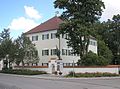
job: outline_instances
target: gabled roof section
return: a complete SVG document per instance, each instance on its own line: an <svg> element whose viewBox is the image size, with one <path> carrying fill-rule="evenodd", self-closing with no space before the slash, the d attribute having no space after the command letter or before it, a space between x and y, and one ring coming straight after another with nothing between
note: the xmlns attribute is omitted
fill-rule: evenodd
<svg viewBox="0 0 120 89"><path fill-rule="evenodd" d="M63 21L58 17L56 16L52 18L43 23L32 29L25 33L25 34L29 34L41 32L54 30L59 28L59 26Z"/></svg>

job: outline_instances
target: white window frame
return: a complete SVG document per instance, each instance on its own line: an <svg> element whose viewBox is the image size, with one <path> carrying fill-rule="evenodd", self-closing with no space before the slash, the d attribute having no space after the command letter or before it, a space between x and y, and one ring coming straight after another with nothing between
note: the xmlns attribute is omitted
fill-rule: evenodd
<svg viewBox="0 0 120 89"><path fill-rule="evenodd" d="M51 39L57 38L56 37L56 33L51 33Z"/></svg>
<svg viewBox="0 0 120 89"><path fill-rule="evenodd" d="M98 44L94 41L90 41L90 43L88 44L95 46Z"/></svg>
<svg viewBox="0 0 120 89"><path fill-rule="evenodd" d="M44 49L46 50L42 50L42 56L49 56L49 49Z"/></svg>
<svg viewBox="0 0 120 89"><path fill-rule="evenodd" d="M57 49L51 49L51 55L57 55Z"/></svg>
<svg viewBox="0 0 120 89"><path fill-rule="evenodd" d="M50 39L49 38L49 34L43 34L42 36L42 40Z"/></svg>
<svg viewBox="0 0 120 89"><path fill-rule="evenodd" d="M38 41L38 35L34 36L32 36L32 41Z"/></svg>

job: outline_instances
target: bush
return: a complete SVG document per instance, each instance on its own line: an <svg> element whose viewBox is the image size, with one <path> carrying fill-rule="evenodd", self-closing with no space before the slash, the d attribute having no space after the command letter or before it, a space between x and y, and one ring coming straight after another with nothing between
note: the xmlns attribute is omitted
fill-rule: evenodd
<svg viewBox="0 0 120 89"><path fill-rule="evenodd" d="M76 78L76 73L72 71L70 71L68 75L65 77L73 77L73 74Z"/></svg>
<svg viewBox="0 0 120 89"><path fill-rule="evenodd" d="M104 66L109 64L110 63L106 60L108 59L106 59L102 56L98 56L98 55L90 51L91 52L87 52L89 53L84 56L83 57L82 59L78 61L78 65L79 64L83 66Z"/></svg>
<svg viewBox="0 0 120 89"><path fill-rule="evenodd" d="M8 69L0 71L2 73L12 74L25 75L33 75L46 74L46 72L42 71L33 70L23 69L12 69L14 70L10 69Z"/></svg>
<svg viewBox="0 0 120 89"><path fill-rule="evenodd" d="M108 77L119 76L118 74L112 73L114 74L110 73L105 72L107 73L99 73L101 72L93 73L89 73L85 72L87 73L76 73L74 74L75 76L74 77ZM73 77L73 73L74 72L70 72L67 76L66 74L66 77Z"/></svg>

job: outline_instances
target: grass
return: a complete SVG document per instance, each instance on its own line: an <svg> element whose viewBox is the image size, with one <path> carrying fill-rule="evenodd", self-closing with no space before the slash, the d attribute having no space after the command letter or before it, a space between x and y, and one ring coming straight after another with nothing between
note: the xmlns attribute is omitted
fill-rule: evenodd
<svg viewBox="0 0 120 89"><path fill-rule="evenodd" d="M35 75L46 74L46 72L42 71L33 70L23 69L8 69L0 71L0 73L12 74L23 75Z"/></svg>
<svg viewBox="0 0 120 89"><path fill-rule="evenodd" d="M98 72L96 73L74 73L74 77L111 77L120 76L119 74L111 73L106 73L108 72L104 73L100 73ZM69 74L64 77L73 77L73 72L70 72Z"/></svg>

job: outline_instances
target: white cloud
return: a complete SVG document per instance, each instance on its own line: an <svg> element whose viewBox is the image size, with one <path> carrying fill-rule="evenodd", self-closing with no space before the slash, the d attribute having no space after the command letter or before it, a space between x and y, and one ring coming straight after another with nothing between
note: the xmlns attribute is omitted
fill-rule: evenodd
<svg viewBox="0 0 120 89"><path fill-rule="evenodd" d="M30 6L24 6L25 11L26 15L30 17L31 18L36 19L40 19L42 17L39 13L34 7Z"/></svg>
<svg viewBox="0 0 120 89"><path fill-rule="evenodd" d="M24 6L25 12L25 14L29 17L23 17L23 16L16 18L13 19L10 23L8 27L9 28L14 31L16 30L16 31L20 30L18 31L24 31L25 32L33 28L38 25L38 24L36 20L40 19L41 17L41 16L37 10L33 7L28 6Z"/></svg>
<svg viewBox="0 0 120 89"><path fill-rule="evenodd" d="M108 20L106 19L111 19L113 16L114 15L120 14L120 7L119 3L120 5L120 0L103 0L104 3L106 8L103 13L101 20L104 21Z"/></svg>
<svg viewBox="0 0 120 89"><path fill-rule="evenodd" d="M18 17L20 18L15 19L14 18L8 27L12 30L22 30L27 31L38 25L34 20L23 17Z"/></svg>

